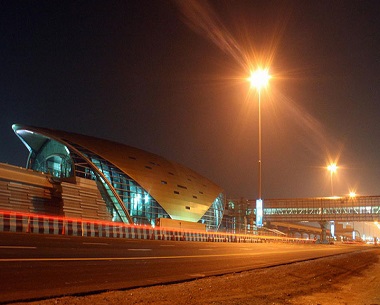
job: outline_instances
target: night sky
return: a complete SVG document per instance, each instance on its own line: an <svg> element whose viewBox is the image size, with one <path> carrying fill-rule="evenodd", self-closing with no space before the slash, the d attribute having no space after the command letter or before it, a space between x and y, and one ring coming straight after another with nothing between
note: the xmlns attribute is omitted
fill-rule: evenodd
<svg viewBox="0 0 380 305"><path fill-rule="evenodd" d="M25 167L28 152L12 131L11 124L16 123L75 132L116 141L151 152L191 168L221 186L230 198L257 198L258 171L258 96L247 80L250 70L260 65L268 67L272 78L267 88L261 91L262 133L263 198L284 198L331 196L330 175L326 168L329 161L336 161L339 169L333 177L333 195L345 195L354 189L358 195L380 195L380 1L190 1L139 0L133 1L25 1L0 1L0 162Z"/></svg>

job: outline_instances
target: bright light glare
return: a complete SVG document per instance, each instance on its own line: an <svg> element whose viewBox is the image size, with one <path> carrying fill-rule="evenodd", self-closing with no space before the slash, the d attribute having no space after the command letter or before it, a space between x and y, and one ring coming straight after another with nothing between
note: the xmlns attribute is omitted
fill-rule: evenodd
<svg viewBox="0 0 380 305"><path fill-rule="evenodd" d="M330 172L335 173L338 167L337 166L335 163L333 163L329 165L328 166L327 168Z"/></svg>
<svg viewBox="0 0 380 305"><path fill-rule="evenodd" d="M34 134L34 132L27 130L23 130L25 129L21 130L16 130L16 133L19 134L24 133L25 132L30 134Z"/></svg>
<svg viewBox="0 0 380 305"><path fill-rule="evenodd" d="M356 197L356 193L354 191L350 191L349 196L351 198Z"/></svg>
<svg viewBox="0 0 380 305"><path fill-rule="evenodd" d="M255 89L259 90L267 85L269 80L271 77L268 72L268 69L262 69L260 68L255 71L251 73L251 75L248 79L250 82L252 87L257 88Z"/></svg>

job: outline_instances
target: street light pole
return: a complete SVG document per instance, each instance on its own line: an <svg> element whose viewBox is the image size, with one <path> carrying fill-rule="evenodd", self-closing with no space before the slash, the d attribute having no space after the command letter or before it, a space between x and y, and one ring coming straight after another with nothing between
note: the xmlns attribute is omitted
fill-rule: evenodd
<svg viewBox="0 0 380 305"><path fill-rule="evenodd" d="M261 94L259 89L258 94L258 125L259 123L258 132L258 158L258 199L261 199L262 197L262 141L261 122Z"/></svg>
<svg viewBox="0 0 380 305"><path fill-rule="evenodd" d="M263 216L262 191L262 142L261 119L261 89L267 85L270 78L270 74L269 76L268 71L269 70L259 69L252 73L249 79L252 87L256 89L258 93L258 153L258 197L256 201L256 226L262 226Z"/></svg>

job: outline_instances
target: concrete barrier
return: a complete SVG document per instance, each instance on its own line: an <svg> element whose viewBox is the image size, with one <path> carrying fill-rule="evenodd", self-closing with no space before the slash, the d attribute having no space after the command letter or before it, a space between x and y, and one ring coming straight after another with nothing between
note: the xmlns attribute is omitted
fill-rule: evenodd
<svg viewBox="0 0 380 305"><path fill-rule="evenodd" d="M230 233L204 232L200 232L179 230L169 230L158 228L153 228L146 226L134 226L125 224L105 222L90 220L73 219L49 216L44 216L33 214L27 214L11 211L0 211L0 232L19 232L39 234L47 234L77 236L118 238L181 241L210 242L249 243L275 242L288 243L314 243L314 240L309 240L293 238L273 236L245 235L238 235Z"/></svg>

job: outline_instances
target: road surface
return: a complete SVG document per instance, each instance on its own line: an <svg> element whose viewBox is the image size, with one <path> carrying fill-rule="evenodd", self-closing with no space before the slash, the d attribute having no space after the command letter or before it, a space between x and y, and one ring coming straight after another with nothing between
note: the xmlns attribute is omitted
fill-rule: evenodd
<svg viewBox="0 0 380 305"><path fill-rule="evenodd" d="M218 275L282 264L355 251L357 247L338 245L319 245L270 243L266 244L194 242L139 240L134 240L111 238L95 238L15 233L0 233L0 267L1 273L0 302L37 299L72 294L78 294L153 285L157 284L178 282L213 275Z"/></svg>

